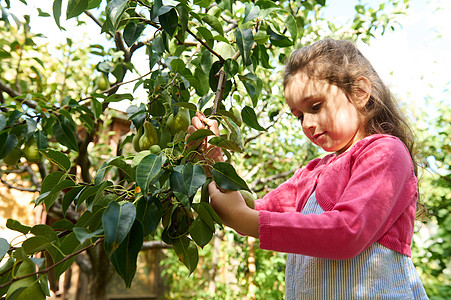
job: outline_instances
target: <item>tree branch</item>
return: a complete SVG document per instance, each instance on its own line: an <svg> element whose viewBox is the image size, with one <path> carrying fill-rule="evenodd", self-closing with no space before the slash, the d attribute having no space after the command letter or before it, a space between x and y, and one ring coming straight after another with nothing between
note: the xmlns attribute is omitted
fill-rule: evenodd
<svg viewBox="0 0 451 300"><path fill-rule="evenodd" d="M10 97L15 98L21 96L21 93L18 92L9 87L0 79L0 90L6 92Z"/></svg>
<svg viewBox="0 0 451 300"><path fill-rule="evenodd" d="M211 53L215 55L219 60L222 65L225 61L223 57L215 51L209 46L201 39L196 35L188 28L185 30L190 34L199 42Z"/></svg>
<svg viewBox="0 0 451 300"><path fill-rule="evenodd" d="M32 108L36 108L37 106L36 104L27 100L24 100L24 98L22 94L6 85L0 78L0 91L3 91L7 93L10 97L15 98L22 100L22 103L26 104L28 107Z"/></svg>
<svg viewBox="0 0 451 300"><path fill-rule="evenodd" d="M161 241L148 241L144 242L141 248L141 250L158 249L167 249L172 248L172 246L165 243Z"/></svg>
<svg viewBox="0 0 451 300"><path fill-rule="evenodd" d="M40 189L38 188L34 188L36 189L30 188L20 187L14 186L7 182L2 178L0 176L0 182L7 186L10 189L14 189L19 191L30 192L40 192Z"/></svg>
<svg viewBox="0 0 451 300"><path fill-rule="evenodd" d="M224 95L225 89L226 77L223 68L221 68L218 73L217 76L219 73L219 79L213 107L211 115L215 115L220 101L222 101Z"/></svg>

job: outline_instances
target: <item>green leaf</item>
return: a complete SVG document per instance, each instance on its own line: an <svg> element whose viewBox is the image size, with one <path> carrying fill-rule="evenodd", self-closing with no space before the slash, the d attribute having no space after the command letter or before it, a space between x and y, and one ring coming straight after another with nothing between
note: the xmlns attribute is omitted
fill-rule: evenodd
<svg viewBox="0 0 451 300"><path fill-rule="evenodd" d="M110 202L102 216L102 222L103 228L105 232L105 249L107 254L111 256L114 251L118 248L121 243L127 236L134 222L136 215L136 208L132 203L128 202L122 203L122 205L116 202Z"/></svg>
<svg viewBox="0 0 451 300"><path fill-rule="evenodd" d="M203 202L200 203L195 203L193 204L193 208L196 212L198 214L198 218L202 219L206 226L207 225L210 230L210 231L214 232L215 230L214 222L213 218L207 208L210 204ZM198 242L194 239L196 243Z"/></svg>
<svg viewBox="0 0 451 300"><path fill-rule="evenodd" d="M76 186L65 193L64 197L63 195L62 206L63 214L66 215L66 213L69 207L72 203L73 202L77 203L78 198L80 195L82 190L86 188L83 186Z"/></svg>
<svg viewBox="0 0 451 300"><path fill-rule="evenodd" d="M183 71L186 67L185 63L182 59L178 59L178 58L176 59L172 59L170 62L170 67L174 73L179 73Z"/></svg>
<svg viewBox="0 0 451 300"><path fill-rule="evenodd" d="M85 113L81 113L79 117L79 119L84 127L87 131L90 135L93 128L94 130L95 125L91 115L89 115Z"/></svg>
<svg viewBox="0 0 451 300"><path fill-rule="evenodd" d="M190 275L194 271L198 263L198 252L197 248L190 238L184 236L175 240L173 243L173 247L180 260L183 262L190 272Z"/></svg>
<svg viewBox="0 0 451 300"><path fill-rule="evenodd" d="M102 0L89 0L89 2L87 10L89 10L99 7L100 3L101 5Z"/></svg>
<svg viewBox="0 0 451 300"><path fill-rule="evenodd" d="M297 38L297 26L296 21L292 14L285 10L279 10L277 13L281 18L289 32L291 36L291 40L294 42Z"/></svg>
<svg viewBox="0 0 451 300"><path fill-rule="evenodd" d="M266 129L261 126L258 122L256 114L253 108L248 106L246 106L242 109L241 114L242 118L245 123L250 127L260 131L266 131Z"/></svg>
<svg viewBox="0 0 451 300"><path fill-rule="evenodd" d="M54 263L61 261L65 256L75 252L81 249L86 246L86 243L81 245L73 232L67 236L63 239L61 241L59 248L54 247L53 245L47 249L52 257ZM72 265L75 260L76 256L68 259L64 262L55 267L55 278L57 278Z"/></svg>
<svg viewBox="0 0 451 300"><path fill-rule="evenodd" d="M61 219L56 221L52 224L52 228L56 230L72 230L72 229L74 226L74 224L70 221L66 219Z"/></svg>
<svg viewBox="0 0 451 300"><path fill-rule="evenodd" d="M271 27L272 26L268 26L267 29L267 34L270 36L270 40L273 45L277 47L287 47L293 45L293 41L292 41L287 37L280 34L274 31Z"/></svg>
<svg viewBox="0 0 451 300"><path fill-rule="evenodd" d="M202 166L198 165L194 165L190 162L186 164L185 164L183 168L182 173L185 189L187 193L188 197L192 197L202 185L205 182L206 178L205 172Z"/></svg>
<svg viewBox="0 0 451 300"><path fill-rule="evenodd" d="M176 6L176 8L179 18L179 23L181 27L181 30L179 30L179 33L181 33L185 32L188 26L189 15L188 12L187 7L181 3Z"/></svg>
<svg viewBox="0 0 451 300"><path fill-rule="evenodd" d="M35 205L39 205L40 203L44 202L45 206L47 210L48 211L53 204L58 198L62 190L73 187L76 185L74 181L70 180L64 179L54 186L51 191L48 191L44 193L41 192L40 196L36 199L36 201Z"/></svg>
<svg viewBox="0 0 451 300"><path fill-rule="evenodd" d="M97 120L102 113L102 105L97 99L93 98L91 100L91 106L94 117L94 120Z"/></svg>
<svg viewBox="0 0 451 300"><path fill-rule="evenodd" d="M73 130L69 127L67 123L63 122L62 121L63 116L59 116L53 127L53 132L57 141L61 144L77 152L79 151L77 142L76 137Z"/></svg>
<svg viewBox="0 0 451 300"><path fill-rule="evenodd" d="M47 175L43 180L41 186L41 194L52 190L54 186L56 186L60 181L64 180L67 176L65 173L58 171L57 172L53 172Z"/></svg>
<svg viewBox="0 0 451 300"><path fill-rule="evenodd" d="M16 135L12 134L8 135L5 131L4 133L0 134L0 159L4 158L5 157L15 148L18 143L18 139Z"/></svg>
<svg viewBox="0 0 451 300"><path fill-rule="evenodd" d="M123 100L133 100L134 98L132 94L127 93L125 94L114 94L107 97L104 101L105 102L109 103L122 101Z"/></svg>
<svg viewBox="0 0 451 300"><path fill-rule="evenodd" d="M7 240L5 239L0 237L0 261L2 260L5 255L8 251L10 246Z"/></svg>
<svg viewBox="0 0 451 300"><path fill-rule="evenodd" d="M40 274L39 276L39 280L40 286L44 294L49 297L51 296L49 288L49 284L48 279L46 274Z"/></svg>
<svg viewBox="0 0 451 300"><path fill-rule="evenodd" d="M0 131L4 129L6 125L7 121L6 122L6 118L4 114L0 114Z"/></svg>
<svg viewBox="0 0 451 300"><path fill-rule="evenodd" d="M34 226L33 227L30 231L30 232L36 236L43 236L47 238L50 242L55 242L58 244L59 242L57 233L48 225L44 224L38 224Z"/></svg>
<svg viewBox="0 0 451 300"><path fill-rule="evenodd" d="M47 237L43 236L35 236L29 238L22 243L22 247L24 250L26 254L33 254L41 251L48 248L51 244L51 243Z"/></svg>
<svg viewBox="0 0 451 300"><path fill-rule="evenodd" d="M243 64L244 66L248 65L251 61L250 59L250 55L254 42L253 34L251 29L247 28L242 29L236 28L235 33L236 42L241 54L243 60Z"/></svg>
<svg viewBox="0 0 451 300"><path fill-rule="evenodd" d="M141 160L137 166L136 171L136 182L142 191L143 195L147 196L149 186L156 178L161 169L163 163L163 159L162 155L156 156L158 155L151 154L146 156Z"/></svg>
<svg viewBox="0 0 451 300"><path fill-rule="evenodd" d="M260 12L260 8L257 6L251 6L251 4L245 3L245 16L243 22L244 23L254 20L259 14Z"/></svg>
<svg viewBox="0 0 451 300"><path fill-rule="evenodd" d="M41 8L37 8L38 12L38 16L41 17L51 17L49 16L51 15L46 12L42 11L42 10Z"/></svg>
<svg viewBox="0 0 451 300"><path fill-rule="evenodd" d="M178 22L178 16L176 10L172 7L169 11L163 14L159 15L159 20L162 27L165 32L171 37L173 36L177 28ZM158 12L158 13L163 12L166 7L162 7Z"/></svg>
<svg viewBox="0 0 451 300"><path fill-rule="evenodd" d="M212 174L213 179L219 187L229 190L234 191L242 190L242 189L250 191L250 190L245 182L236 172L236 171L231 164L224 162L217 162L213 165Z"/></svg>
<svg viewBox="0 0 451 300"><path fill-rule="evenodd" d="M69 0L67 7L66 15L66 19L69 19L77 16L84 12L88 7L88 0Z"/></svg>
<svg viewBox="0 0 451 300"><path fill-rule="evenodd" d="M196 218L190 226L189 228L189 232L192 238L196 243L198 245L203 248L206 244L208 244L213 236L214 230L212 231L210 227L200 218Z"/></svg>
<svg viewBox="0 0 451 300"><path fill-rule="evenodd" d="M213 47L214 39L214 38L212 34L211 30L210 30L203 26L199 26L198 28L197 26L198 34L200 33L205 40L208 46Z"/></svg>
<svg viewBox="0 0 451 300"><path fill-rule="evenodd" d="M209 204L205 202L201 202L199 203L193 204L193 208L204 221L206 224L210 226L209 219L211 219L215 222L220 226L222 227L223 225L221 220L217 214ZM211 230L214 230L214 226L213 229ZM207 214L208 212L209 216Z"/></svg>
<svg viewBox="0 0 451 300"><path fill-rule="evenodd" d="M15 260L11 257L10 257L6 260L1 262L4 264L0 267L0 274L2 274L2 276L0 276L0 285L4 284L12 279L12 272ZM0 295L5 295L9 287L9 285L6 286L0 289Z"/></svg>
<svg viewBox="0 0 451 300"><path fill-rule="evenodd" d="M103 228L101 228L93 232L90 231L85 228L79 227L73 227L73 231L80 242L81 244L88 240L89 240L92 238L103 234Z"/></svg>
<svg viewBox="0 0 451 300"><path fill-rule="evenodd" d="M79 196L77 200L77 208L80 207L85 200L89 199L94 200L93 199L90 198L92 197L100 191L98 190L104 191L102 190L106 188L107 181L100 183L93 186L90 186L84 189ZM87 203L88 207L88 210L91 211L91 204L93 203Z"/></svg>
<svg viewBox="0 0 451 300"><path fill-rule="evenodd" d="M232 140L229 140L225 138L221 137L214 137L210 139L209 142L212 145L214 145L223 149L227 149L232 151L241 152L244 150L238 145L238 143Z"/></svg>
<svg viewBox="0 0 451 300"><path fill-rule="evenodd" d="M111 24L113 30L116 30L119 24L121 15L126 7L127 3L127 0L112 0L107 4L106 8L107 16Z"/></svg>
<svg viewBox="0 0 451 300"><path fill-rule="evenodd" d="M29 226L22 225L19 221L9 218L6 223L6 227L12 230L20 232L24 234L27 234L31 229L31 227Z"/></svg>
<svg viewBox="0 0 451 300"><path fill-rule="evenodd" d="M43 150L39 150L40 153L50 161L55 164L61 169L64 171L68 171L71 167L71 163L69 159L66 155L61 152L49 149L45 149Z"/></svg>
<svg viewBox="0 0 451 300"><path fill-rule="evenodd" d="M34 133L35 141L36 139L37 148L40 149L44 149L48 147L48 144L46 134L42 130L38 130Z"/></svg>
<svg viewBox="0 0 451 300"><path fill-rule="evenodd" d="M146 236L153 232L158 226L163 215L163 209L162 205L160 201L157 197L142 197L138 200L136 209L137 213L136 218L142 223L144 232L144 236Z"/></svg>
<svg viewBox="0 0 451 300"><path fill-rule="evenodd" d="M222 36L224 36L224 31L222 25L219 20L215 16L207 14L202 14L202 21L206 22L208 24L216 31Z"/></svg>
<svg viewBox="0 0 451 300"><path fill-rule="evenodd" d="M187 143L190 143L197 140L203 139L214 134L211 130L207 129L199 129L197 130L191 134L190 135L187 140Z"/></svg>
<svg viewBox="0 0 451 300"><path fill-rule="evenodd" d="M143 242L143 228L139 221L135 220L131 229L125 238L115 251L110 258L110 260L117 272L121 277L124 281L127 288L130 288L132 281L136 271L138 253L140 252Z"/></svg>
<svg viewBox="0 0 451 300"><path fill-rule="evenodd" d="M128 176L130 180L134 181L136 176L136 173L134 169L123 160L125 159L121 156L117 157L114 157L110 158L103 163L96 175L94 179L94 183L96 184L100 184L104 178L106 174L112 167L116 167L122 170Z"/></svg>
<svg viewBox="0 0 451 300"><path fill-rule="evenodd" d="M194 103L186 102L177 102L173 104L178 107L180 107L188 108L188 109L193 111L197 111L196 105Z"/></svg>

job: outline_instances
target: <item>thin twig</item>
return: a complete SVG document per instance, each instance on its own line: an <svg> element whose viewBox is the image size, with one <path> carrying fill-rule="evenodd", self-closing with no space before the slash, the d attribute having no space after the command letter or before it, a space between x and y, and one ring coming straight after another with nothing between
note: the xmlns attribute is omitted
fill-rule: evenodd
<svg viewBox="0 0 451 300"><path fill-rule="evenodd" d="M0 182L7 186L10 189L14 189L19 191L30 192L40 192L40 189L36 188L36 189L21 187L14 186L7 182L2 178L0 178Z"/></svg>
<svg viewBox="0 0 451 300"><path fill-rule="evenodd" d="M196 35L188 28L185 30L190 34L206 48L207 48L208 51L216 56L219 60L222 65L225 61L223 57L215 51L209 46L201 39Z"/></svg>
<svg viewBox="0 0 451 300"><path fill-rule="evenodd" d="M138 80L152 73L152 71L150 71L145 74L134 79L128 81L122 82L117 83L112 86L108 89L100 92L100 94L104 94L110 92L110 91L115 89L122 85L130 83ZM94 96L90 96L83 98L78 101L83 101L92 99L93 97Z"/></svg>
<svg viewBox="0 0 451 300"><path fill-rule="evenodd" d="M226 78L223 68L221 68L218 73L219 75L219 79L213 107L211 115L215 115L220 101L222 101L224 94L225 90L225 86Z"/></svg>

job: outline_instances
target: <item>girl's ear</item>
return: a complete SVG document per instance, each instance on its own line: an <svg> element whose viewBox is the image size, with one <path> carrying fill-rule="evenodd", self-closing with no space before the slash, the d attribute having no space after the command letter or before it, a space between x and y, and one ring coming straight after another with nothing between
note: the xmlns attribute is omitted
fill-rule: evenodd
<svg viewBox="0 0 451 300"><path fill-rule="evenodd" d="M369 80L365 77L361 77L357 78L355 84L355 88L352 94L352 98L354 102L354 104L361 108L365 107L370 97L371 93L371 84Z"/></svg>

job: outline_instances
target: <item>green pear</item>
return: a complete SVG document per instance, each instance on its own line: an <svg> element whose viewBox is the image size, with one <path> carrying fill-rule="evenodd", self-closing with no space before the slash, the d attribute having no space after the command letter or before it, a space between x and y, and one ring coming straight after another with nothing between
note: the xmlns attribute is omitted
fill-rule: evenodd
<svg viewBox="0 0 451 300"><path fill-rule="evenodd" d="M188 109L184 107L180 107L177 114L175 116L171 115L169 116L166 124L169 128L172 134L174 135L177 133L181 131L185 132L190 124L190 116L189 109Z"/></svg>
<svg viewBox="0 0 451 300"><path fill-rule="evenodd" d="M156 129L150 122L146 120L144 123L144 130L143 134L139 140L139 146L141 150L147 150L153 145L159 144L158 143L158 134Z"/></svg>
<svg viewBox="0 0 451 300"><path fill-rule="evenodd" d="M255 199L252 194L252 193L248 192L250 191L243 190L238 191L240 192L244 199L248 207L254 209L254 205Z"/></svg>
<svg viewBox="0 0 451 300"><path fill-rule="evenodd" d="M104 72L95 79L95 83L99 91L104 91L110 88L110 83L106 74Z"/></svg>
<svg viewBox="0 0 451 300"><path fill-rule="evenodd" d="M158 154L157 155L161 152L161 147L158 145L152 145L149 149L150 153L154 154Z"/></svg>
<svg viewBox="0 0 451 300"><path fill-rule="evenodd" d="M34 137L31 137L25 144L23 151L23 154L28 161L28 162L33 163L37 163L41 162L42 159L40 154L38 150L38 147L36 141Z"/></svg>
<svg viewBox="0 0 451 300"><path fill-rule="evenodd" d="M141 150L141 149L139 145L139 141L142 136L143 132L143 127L140 127L135 135L132 140L133 147L136 152L140 152Z"/></svg>

